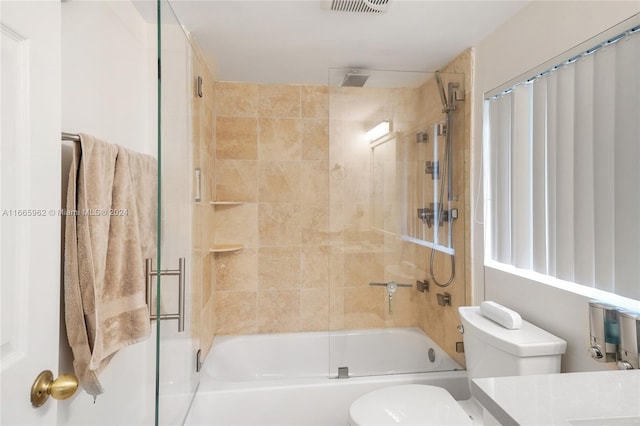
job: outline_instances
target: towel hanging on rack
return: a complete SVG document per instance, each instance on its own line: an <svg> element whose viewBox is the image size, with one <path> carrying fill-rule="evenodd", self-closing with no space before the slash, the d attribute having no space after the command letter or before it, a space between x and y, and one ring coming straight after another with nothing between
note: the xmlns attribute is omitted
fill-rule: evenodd
<svg viewBox="0 0 640 426"><path fill-rule="evenodd" d="M107 143L81 133L79 144L75 144L68 186L67 209L77 214L66 216L64 278L65 318L69 343L73 351L75 371L85 391L94 396L104 392L98 377L118 350L126 346L146 339L150 333L149 312L145 299L144 259L155 256L156 240L156 192L157 164L153 157L133 152L121 147Z"/></svg>

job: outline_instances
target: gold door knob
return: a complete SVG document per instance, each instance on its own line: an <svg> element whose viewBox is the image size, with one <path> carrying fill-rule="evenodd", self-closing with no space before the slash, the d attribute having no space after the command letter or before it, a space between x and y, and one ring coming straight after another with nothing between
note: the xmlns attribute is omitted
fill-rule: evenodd
<svg viewBox="0 0 640 426"><path fill-rule="evenodd" d="M40 373L34 382L31 389L31 402L34 407L40 407L46 402L49 396L59 400L67 399L74 394L79 385L77 377L73 375L61 375L55 380L53 380L53 373L49 370L45 370Z"/></svg>

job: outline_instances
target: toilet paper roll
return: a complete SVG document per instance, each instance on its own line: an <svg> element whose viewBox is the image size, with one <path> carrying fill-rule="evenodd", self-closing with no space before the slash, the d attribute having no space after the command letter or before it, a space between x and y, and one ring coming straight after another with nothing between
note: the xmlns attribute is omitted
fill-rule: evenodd
<svg viewBox="0 0 640 426"><path fill-rule="evenodd" d="M480 304L480 313L486 317L508 329L519 329L522 325L522 318L518 313L495 302L491 301L485 301Z"/></svg>

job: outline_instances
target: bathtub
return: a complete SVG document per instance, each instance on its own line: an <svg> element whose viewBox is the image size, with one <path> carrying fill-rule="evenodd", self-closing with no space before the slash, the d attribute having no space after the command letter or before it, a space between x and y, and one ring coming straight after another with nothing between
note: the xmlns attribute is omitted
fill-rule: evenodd
<svg viewBox="0 0 640 426"><path fill-rule="evenodd" d="M216 337L201 373L199 387L184 425L347 425L349 408L352 402L365 393L386 386L414 383L430 384L446 388L456 399L468 399L469 395L466 372L425 334L417 327L354 331L269 334ZM350 378L338 379L338 367L348 367Z"/></svg>

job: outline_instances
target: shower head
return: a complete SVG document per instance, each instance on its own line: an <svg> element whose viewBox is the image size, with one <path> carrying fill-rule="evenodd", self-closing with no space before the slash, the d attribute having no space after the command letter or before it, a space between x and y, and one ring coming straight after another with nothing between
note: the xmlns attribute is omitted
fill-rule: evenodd
<svg viewBox="0 0 640 426"><path fill-rule="evenodd" d="M347 73L344 78L341 84L340 83L341 87L363 87L369 77L369 75L357 70L352 70Z"/></svg>
<svg viewBox="0 0 640 426"><path fill-rule="evenodd" d="M440 72L436 70L435 75L435 76L439 90L439 92L443 106L443 110L447 109L448 107L444 86L442 80L440 76Z"/></svg>

